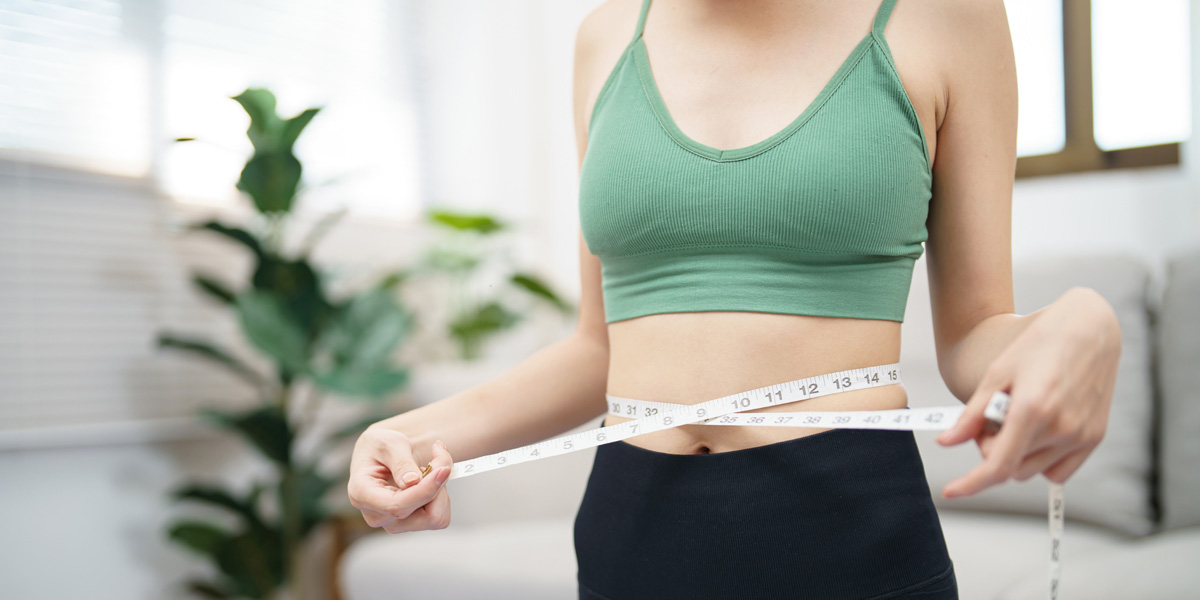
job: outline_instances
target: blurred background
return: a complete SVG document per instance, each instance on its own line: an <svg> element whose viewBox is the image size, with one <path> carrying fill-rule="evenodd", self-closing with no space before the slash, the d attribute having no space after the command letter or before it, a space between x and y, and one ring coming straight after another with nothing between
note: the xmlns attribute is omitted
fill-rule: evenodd
<svg viewBox="0 0 1200 600"><path fill-rule="evenodd" d="M0 537L0 597L11 598L339 597L337 560L361 533L345 499L343 474L350 444L363 424L483 383L572 331L578 291L577 155L571 108L572 51L578 24L601 0L444 0L437 2L365 0L0 0ZM1016 263L1115 255L1131 257L1148 268L1150 288L1164 286L1170 257L1200 245L1200 156L1191 140L1200 105L1200 9L1189 0L1006 0L1018 65L1020 101L1019 160L1013 203L1013 252ZM483 524L507 510L463 494L463 511ZM576 485L553 510L568 514ZM543 508L535 501L520 508L531 518Z"/></svg>

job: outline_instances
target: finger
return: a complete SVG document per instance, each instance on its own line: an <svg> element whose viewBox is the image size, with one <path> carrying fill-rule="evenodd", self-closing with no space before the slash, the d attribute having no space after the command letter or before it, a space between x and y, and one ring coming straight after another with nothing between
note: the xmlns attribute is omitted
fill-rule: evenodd
<svg viewBox="0 0 1200 600"><path fill-rule="evenodd" d="M449 526L450 520L450 502L447 487L441 486L434 498L429 503L412 513L407 519L394 519L384 524L384 530L392 534L413 531L437 529L443 529Z"/></svg>
<svg viewBox="0 0 1200 600"><path fill-rule="evenodd" d="M373 510L369 508L361 508L360 511L367 525L371 527L379 527L396 518L391 515Z"/></svg>
<svg viewBox="0 0 1200 600"><path fill-rule="evenodd" d="M396 505L399 500L399 491L382 479L365 472L356 472L351 474L348 484L348 496L353 507L361 511L368 510L384 514L389 514L388 508Z"/></svg>
<svg viewBox="0 0 1200 600"><path fill-rule="evenodd" d="M1013 473L1026 453L1031 442L1041 427L1029 414L1027 410L1018 409L1015 402L998 433L995 434L995 441L982 462L964 476L949 483L943 490L943 497L952 497L972 494L993 485L1006 481Z"/></svg>
<svg viewBox="0 0 1200 600"><path fill-rule="evenodd" d="M1084 460L1090 453L1093 448L1085 446L1068 454L1043 472L1048 479L1057 483L1065 483L1070 476L1080 467Z"/></svg>
<svg viewBox="0 0 1200 600"><path fill-rule="evenodd" d="M418 509L431 501L448 478L452 465L452 458L450 454L440 442L436 442L433 447L430 476L422 478L416 483L397 493L395 500L392 504L385 507L387 513L401 519L407 518Z"/></svg>
<svg viewBox="0 0 1200 600"><path fill-rule="evenodd" d="M398 487L402 490L407 489L420 481L422 468L416 464L412 452L411 444L397 437L396 443L384 446L384 455L381 460L387 465Z"/></svg>
<svg viewBox="0 0 1200 600"><path fill-rule="evenodd" d="M945 430L934 439L943 446L952 446L976 437L984 430L987 420L984 416L985 410L993 394L997 391L1005 391L1010 385L1010 376L1005 364L997 361L991 365L976 390L968 400L963 412L955 424Z"/></svg>
<svg viewBox="0 0 1200 600"><path fill-rule="evenodd" d="M1054 464L1070 453L1070 448L1059 445L1042 448L1025 457L1016 470L1013 477L1019 481L1025 481Z"/></svg>

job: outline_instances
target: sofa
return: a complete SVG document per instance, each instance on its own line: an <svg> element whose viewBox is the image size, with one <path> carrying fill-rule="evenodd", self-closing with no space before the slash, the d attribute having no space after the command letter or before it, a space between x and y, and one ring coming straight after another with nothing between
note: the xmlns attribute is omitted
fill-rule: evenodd
<svg viewBox="0 0 1200 600"><path fill-rule="evenodd" d="M1108 429L1101 443L1065 485L1065 517L1059 598L1087 600L1200 598L1200 248L1176 253L1157 265L1126 254L1064 256L1014 264L1016 312L1026 314L1048 304L1073 285L1094 288L1110 302L1121 320L1123 346ZM378 530L356 539L339 561L339 590L346 600L463 599L563 600L576 597L573 520L591 465L594 448L449 482L453 521L447 529L391 535ZM939 490L983 460L973 441L947 448L934 443L935 432L915 432L959 583L960 597L967 600L1018 600L1049 597L1049 551L1047 479L1040 475L1023 482L1013 480L967 497L942 499ZM947 391L937 370L924 265L916 265L902 336L901 373L912 407L953 405L960 402ZM599 418L575 431L597 427Z"/></svg>

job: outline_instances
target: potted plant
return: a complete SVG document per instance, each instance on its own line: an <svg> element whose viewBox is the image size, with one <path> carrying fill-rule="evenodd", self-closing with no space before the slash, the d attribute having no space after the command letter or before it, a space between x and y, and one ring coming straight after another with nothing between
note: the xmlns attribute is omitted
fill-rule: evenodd
<svg viewBox="0 0 1200 600"><path fill-rule="evenodd" d="M217 572L215 579L187 581L191 592L210 598L303 598L298 576L299 553L315 529L332 516L322 498L337 484L339 474L323 472L316 460L337 442L357 435L367 424L391 415L379 412L322 437L311 452L300 455L296 441L313 433L313 415L325 394L368 400L373 407L408 383L409 371L395 363L394 353L413 328L413 318L391 288L398 280L386 277L352 294L334 298L321 271L312 264L309 254L321 235L331 227L337 215L318 222L298 251L288 252L282 242L302 187L302 165L293 152L294 143L321 108L309 108L286 120L276 113L276 98L269 90L250 88L233 97L251 118L247 132L254 151L243 167L237 187L251 201L256 213L252 223L240 226L212 220L194 224L188 230L219 236L251 254L255 265L248 279L235 286L207 273L192 276L197 288L232 311L251 346L271 367L257 369L213 341L199 336L164 331L158 338L158 346L188 353L231 371L255 388L259 405L240 411L205 408L202 414L214 424L237 433L268 461L272 476L254 483L249 490L235 491L217 482L191 482L172 491L173 499L212 506L234 517L235 526L191 518L169 524L168 538L210 560Z"/></svg>

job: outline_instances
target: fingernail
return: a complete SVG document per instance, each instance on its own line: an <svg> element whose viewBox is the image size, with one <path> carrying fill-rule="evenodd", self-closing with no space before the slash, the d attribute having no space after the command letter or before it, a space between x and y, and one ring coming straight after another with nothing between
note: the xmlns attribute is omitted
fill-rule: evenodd
<svg viewBox="0 0 1200 600"><path fill-rule="evenodd" d="M444 444L441 440L437 440L435 443L445 452L446 448Z"/></svg>
<svg viewBox="0 0 1200 600"><path fill-rule="evenodd" d="M944 443L948 439L948 435L949 430L945 430L937 436L935 437L935 441Z"/></svg>
<svg viewBox="0 0 1200 600"><path fill-rule="evenodd" d="M448 478L451 471L451 467L445 466L440 468L438 472L435 476L435 482L440 485L444 483Z"/></svg>
<svg viewBox="0 0 1200 600"><path fill-rule="evenodd" d="M421 480L420 474L414 471L409 472L404 474L402 478L403 482L409 485L411 485Z"/></svg>

